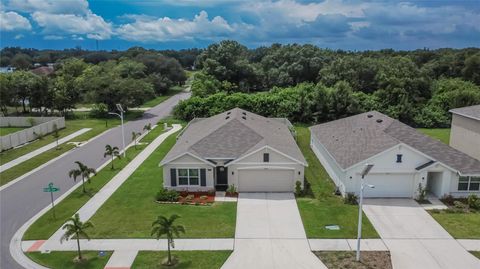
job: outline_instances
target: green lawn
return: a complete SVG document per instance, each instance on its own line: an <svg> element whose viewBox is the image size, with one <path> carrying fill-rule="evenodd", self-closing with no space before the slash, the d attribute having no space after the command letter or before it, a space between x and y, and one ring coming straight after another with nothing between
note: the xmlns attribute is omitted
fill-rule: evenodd
<svg viewBox="0 0 480 269"><path fill-rule="evenodd" d="M4 136L9 134L14 133L21 130L25 129L27 127L0 127L0 136Z"/></svg>
<svg viewBox="0 0 480 269"><path fill-rule="evenodd" d="M106 202L90 220L96 226L88 234L93 238L151 238L151 223L160 215L168 216L176 214L182 217L177 222L185 227L186 233L181 237L188 238L230 238L234 236L236 216L236 203L229 202L215 203L210 206L202 206L171 204L159 204L154 201L155 195L163 185L162 170L158 165L165 155L176 142L176 134L169 137L131 176Z"/></svg>
<svg viewBox="0 0 480 269"><path fill-rule="evenodd" d="M56 205L56 214L57 218L53 220L52 213L49 211L32 224L24 235L23 240L29 240L48 239L61 225L88 201L91 197L88 195L82 193L82 188L79 187L60 203ZM127 150L127 158L123 158L115 161L115 169L111 170L109 165L97 173L97 175L93 177L90 184L86 183L87 190L92 194L98 191L134 158L141 150L145 148L145 145L138 145L136 150L132 147ZM163 130L157 127L153 130L140 141L144 142L152 142Z"/></svg>
<svg viewBox="0 0 480 269"><path fill-rule="evenodd" d="M179 259L179 264L178 264L172 268L179 269L217 269L221 267L227 259L231 253L231 251L174 251L171 253ZM161 261L167 256L167 251L161 251L156 252L146 251L140 251L138 254L131 268L134 269L143 269L170 268L170 267L161 265Z"/></svg>
<svg viewBox="0 0 480 269"><path fill-rule="evenodd" d="M309 165L305 171L305 175L311 186L314 197L298 198L297 202L306 232L309 238L357 238L358 207L353 205L348 205L343 203L343 198L333 194L335 187L333 182L313 152L310 147L310 133L308 128L296 126L297 136L297 142L305 157ZM365 238L380 238L366 216L364 214L363 219L363 232L362 236ZM337 231L324 229L326 225L339 225L341 229Z"/></svg>
<svg viewBox="0 0 480 269"><path fill-rule="evenodd" d="M120 119L113 118L108 119L107 126L105 119L82 119L66 120L66 128L59 131L60 139L83 128L93 128L91 130L70 140L77 142L89 140L107 130L120 124ZM0 173L0 186L36 168L54 158L74 148L74 145L64 143L59 146L59 149L52 149L34 157L20 164ZM1 163L6 163L32 151L44 146L55 141L52 135L48 135L40 139L35 141L22 147L5 151L0 153ZM132 113L125 119L130 120L136 118L142 114L136 113Z"/></svg>
<svg viewBox="0 0 480 269"><path fill-rule="evenodd" d="M448 145L449 144L450 136L450 128L436 128L430 129L422 128L418 128L419 131L438 140Z"/></svg>
<svg viewBox="0 0 480 269"><path fill-rule="evenodd" d="M54 269L103 269L107 263L112 253L107 251L103 257L99 257L98 252L92 251L88 251L82 252L82 256L87 260L81 263L77 263L73 262L73 259L78 256L77 252L69 251L63 252L53 252L49 253L31 252L26 254L29 258L37 263L49 268Z"/></svg>
<svg viewBox="0 0 480 269"><path fill-rule="evenodd" d="M429 211L433 218L455 238L460 239L480 239L480 213L450 213L443 211L438 212L434 211Z"/></svg>
<svg viewBox="0 0 480 269"><path fill-rule="evenodd" d="M480 259L480 251L472 251L471 253L475 256Z"/></svg>

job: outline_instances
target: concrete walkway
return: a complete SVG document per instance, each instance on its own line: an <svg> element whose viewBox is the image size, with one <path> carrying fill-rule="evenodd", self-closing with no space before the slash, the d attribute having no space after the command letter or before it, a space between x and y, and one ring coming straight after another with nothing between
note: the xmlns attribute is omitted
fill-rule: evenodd
<svg viewBox="0 0 480 269"><path fill-rule="evenodd" d="M237 218L235 240L235 250L222 267L223 269L246 268L273 268L277 269L304 268L327 268L324 264L311 252L296 203L295 196L291 193L241 193L238 199L237 210Z"/></svg>
<svg viewBox="0 0 480 269"><path fill-rule="evenodd" d="M364 211L367 216L379 234L385 244L390 251L394 268L409 269L415 269L419 268L426 269L476 269L480 268L480 260L476 258L472 255L439 224L419 205L414 201L410 199L366 199L364 207Z"/></svg>
<svg viewBox="0 0 480 269"><path fill-rule="evenodd" d="M57 142L56 141L35 150L27 154L21 156L7 163L1 165L0 168L0 172L2 172L13 167L30 159L38 155L56 147L57 146ZM63 138L59 139L58 144L59 145L69 141L70 140L74 138L91 130L91 128L83 128Z"/></svg>
<svg viewBox="0 0 480 269"><path fill-rule="evenodd" d="M85 222L91 218L96 212L107 200L134 172L155 150L167 137L181 129L181 124L173 124L173 127L168 131L160 135L153 141L141 152L123 169L113 178L97 193L84 205L75 213L79 214L81 221ZM61 227L47 240L46 245L55 244L60 241L60 239L64 233Z"/></svg>

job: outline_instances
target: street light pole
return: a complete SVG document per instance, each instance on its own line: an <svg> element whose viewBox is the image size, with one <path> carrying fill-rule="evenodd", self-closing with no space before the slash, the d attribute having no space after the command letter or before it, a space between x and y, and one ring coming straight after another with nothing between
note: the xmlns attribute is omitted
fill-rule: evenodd
<svg viewBox="0 0 480 269"><path fill-rule="evenodd" d="M364 169L361 174L360 192L359 203L359 208L358 225L357 238L357 242L356 261L359 262L360 260L360 248L361 244L362 228L362 223L363 209L362 211L363 203L363 194L365 185L364 178L369 172L372 168L374 164L366 164L366 165ZM370 188L374 188L376 186L372 185L366 185Z"/></svg>
<svg viewBox="0 0 480 269"><path fill-rule="evenodd" d="M119 116L121 120L122 143L123 147L123 157L126 157L125 139L124 128L124 111L121 105L122 104L116 104L117 109L119 110L120 114L113 112L109 112L109 114Z"/></svg>

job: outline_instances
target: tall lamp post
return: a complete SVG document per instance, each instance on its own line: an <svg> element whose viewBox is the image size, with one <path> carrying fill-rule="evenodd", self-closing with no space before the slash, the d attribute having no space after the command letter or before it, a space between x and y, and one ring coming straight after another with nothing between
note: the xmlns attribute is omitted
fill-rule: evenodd
<svg viewBox="0 0 480 269"><path fill-rule="evenodd" d="M370 171L373 167L375 165L371 164L366 164L361 174L360 194L359 203L359 207L358 228L357 244L356 261L360 261L360 247L362 228L362 218L363 194L365 186L370 187L368 188L373 188L376 186L368 184L365 184L364 179L364 178Z"/></svg>
<svg viewBox="0 0 480 269"><path fill-rule="evenodd" d="M115 115L119 117L120 117L121 121L122 136L123 152L123 157L126 157L125 139L124 130L124 112L125 112L122 107L121 104L116 104L117 110L121 113L119 114L114 112L110 112L107 114Z"/></svg>

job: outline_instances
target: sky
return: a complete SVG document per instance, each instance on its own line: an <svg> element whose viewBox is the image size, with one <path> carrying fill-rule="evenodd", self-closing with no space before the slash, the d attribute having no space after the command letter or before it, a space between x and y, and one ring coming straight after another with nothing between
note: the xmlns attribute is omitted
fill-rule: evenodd
<svg viewBox="0 0 480 269"><path fill-rule="evenodd" d="M396 1L390 0L361 1L357 0L332 0L316 1L294 0L242 0L89 0L0 0L0 47L15 46L42 49L59 49L79 47L92 50L97 48L105 50L124 50L134 46L159 49L203 48L213 43L226 39L236 40L251 48L276 43L310 43L323 48L353 50L374 50L388 48L403 50L450 47L459 48L480 46L480 0L459 1L451 0Z"/></svg>

